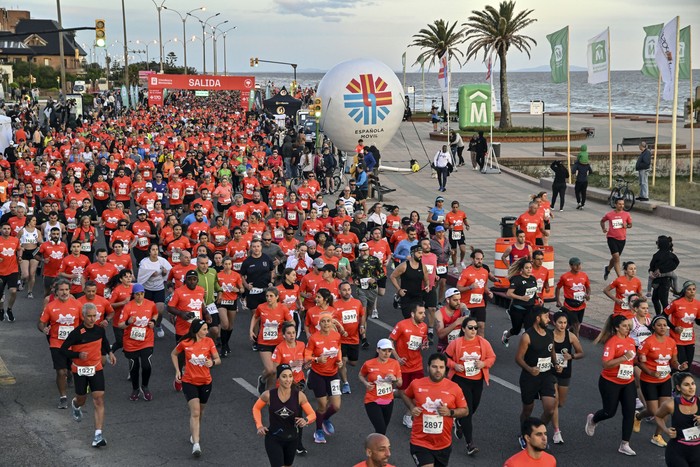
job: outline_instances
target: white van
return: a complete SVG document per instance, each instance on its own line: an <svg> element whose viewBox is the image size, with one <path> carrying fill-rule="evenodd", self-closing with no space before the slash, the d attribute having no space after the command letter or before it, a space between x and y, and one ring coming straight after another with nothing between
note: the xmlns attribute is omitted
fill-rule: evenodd
<svg viewBox="0 0 700 467"><path fill-rule="evenodd" d="M81 80L76 80L73 85L72 93L77 94L84 94L87 90L86 86L86 82Z"/></svg>

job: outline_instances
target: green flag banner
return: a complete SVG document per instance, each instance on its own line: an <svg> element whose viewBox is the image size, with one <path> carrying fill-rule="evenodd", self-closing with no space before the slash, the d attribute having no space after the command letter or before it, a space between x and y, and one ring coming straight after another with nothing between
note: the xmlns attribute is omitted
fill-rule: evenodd
<svg viewBox="0 0 700 467"><path fill-rule="evenodd" d="M567 82L568 52L568 26L560 30L546 36L547 39L550 43L552 51L550 62L552 81L555 83Z"/></svg>
<svg viewBox="0 0 700 467"><path fill-rule="evenodd" d="M680 46L679 55L679 79L690 80L690 64L691 42L691 36L690 25L680 30L679 35L680 39L679 48Z"/></svg>
<svg viewBox="0 0 700 467"><path fill-rule="evenodd" d="M472 127L490 127L493 118L492 107L492 90L489 84L477 84L475 85L464 85L459 88L459 125L461 129Z"/></svg>
<svg viewBox="0 0 700 467"><path fill-rule="evenodd" d="M641 71L642 74L651 78L658 79L659 71L656 62L656 44L660 33L663 27L663 24L658 24L644 27L645 37L643 47L643 65Z"/></svg>

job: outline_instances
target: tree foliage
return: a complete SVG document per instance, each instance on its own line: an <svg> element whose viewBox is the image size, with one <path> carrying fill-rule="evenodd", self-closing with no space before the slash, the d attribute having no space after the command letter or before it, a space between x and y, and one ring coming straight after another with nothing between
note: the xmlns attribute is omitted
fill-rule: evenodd
<svg viewBox="0 0 700 467"><path fill-rule="evenodd" d="M435 62L449 50L451 59L455 59L461 67L464 57L464 53L457 47L465 41L465 28L458 29L458 22L450 23L439 18L413 36L413 41L408 47L418 47L422 49L415 63L428 62L428 69L435 64Z"/></svg>

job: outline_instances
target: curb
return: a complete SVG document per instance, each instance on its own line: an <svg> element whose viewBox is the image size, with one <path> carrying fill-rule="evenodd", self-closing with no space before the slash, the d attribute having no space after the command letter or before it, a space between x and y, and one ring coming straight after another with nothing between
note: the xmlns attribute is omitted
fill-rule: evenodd
<svg viewBox="0 0 700 467"><path fill-rule="evenodd" d="M585 338L592 341L596 338L601 331L601 329L595 326L586 323L582 323L580 327L580 337ZM688 371L696 376L700 376L700 362L694 362ZM449 286L453 287L457 284L458 277L451 274L448 274L447 282Z"/></svg>

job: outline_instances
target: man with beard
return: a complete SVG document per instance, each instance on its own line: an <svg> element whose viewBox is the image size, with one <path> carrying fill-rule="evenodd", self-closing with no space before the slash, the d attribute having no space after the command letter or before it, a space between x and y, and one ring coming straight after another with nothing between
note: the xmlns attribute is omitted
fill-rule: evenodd
<svg viewBox="0 0 700 467"><path fill-rule="evenodd" d="M547 440L546 425L541 420L531 417L522 422L521 431L521 435L525 442L525 448L521 451L508 459L504 464L504 467L525 467L535 465L546 467L556 467L556 459L550 454L545 452L547 445Z"/></svg>
<svg viewBox="0 0 700 467"><path fill-rule="evenodd" d="M410 452L417 466L447 466L451 452L452 436L453 427L455 418L467 417L468 413L467 403L459 386L445 377L447 373L447 358L444 354L434 353L428 359L429 376L413 381L401 396L415 420L412 427L410 442Z"/></svg>
<svg viewBox="0 0 700 467"><path fill-rule="evenodd" d="M488 280L496 281L497 279L490 272L487 266L483 265L484 254L481 249L475 249L471 254L472 264L463 270L458 280L456 287L461 294L462 302L466 305L469 310L469 315L476 318L478 326L478 335L484 338L485 326L486 301L484 297L493 298L493 295L488 288Z"/></svg>

